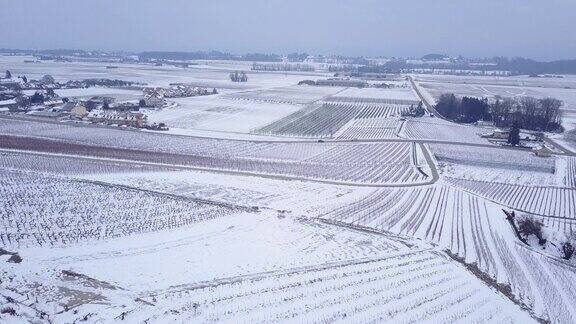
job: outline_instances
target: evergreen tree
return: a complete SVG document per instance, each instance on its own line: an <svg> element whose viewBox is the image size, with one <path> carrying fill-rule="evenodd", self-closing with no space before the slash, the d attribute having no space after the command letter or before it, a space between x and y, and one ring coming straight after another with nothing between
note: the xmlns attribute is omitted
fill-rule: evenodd
<svg viewBox="0 0 576 324"><path fill-rule="evenodd" d="M515 124L512 128L509 134L508 141L508 143L512 145L512 146L516 146L520 144L520 130L517 124Z"/></svg>
<svg viewBox="0 0 576 324"><path fill-rule="evenodd" d="M44 96L43 94L39 92L35 92L30 98L30 102L33 104L40 104L44 103Z"/></svg>

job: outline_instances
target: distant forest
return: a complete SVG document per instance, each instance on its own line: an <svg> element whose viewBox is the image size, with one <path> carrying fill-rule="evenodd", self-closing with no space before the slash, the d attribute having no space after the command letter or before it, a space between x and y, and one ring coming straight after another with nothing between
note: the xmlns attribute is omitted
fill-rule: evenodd
<svg viewBox="0 0 576 324"><path fill-rule="evenodd" d="M138 53L139 58L142 60L150 60L154 59L159 60L225 60L248 61L273 62L281 62L282 58L280 55L272 54L252 53L240 55L233 55L233 54L216 51L205 52L201 51L193 52L165 52L158 51L154 52L146 52Z"/></svg>
<svg viewBox="0 0 576 324"><path fill-rule="evenodd" d="M381 65L360 67L357 71L362 72L389 73L399 73L408 70L425 68L430 69L470 70L479 71L509 71L513 74L518 75L562 74L576 74L576 59L551 61L552 62L541 62L524 58L515 58L495 57L495 58L479 60L473 63L486 63L481 65L475 64L471 64L471 61L465 60L454 61L449 64L433 62L425 62L422 64L411 64L402 59L393 60Z"/></svg>
<svg viewBox="0 0 576 324"><path fill-rule="evenodd" d="M472 60L463 58L449 60L446 54L430 54L423 57L424 62L420 64L409 63L404 59L395 59L380 65L369 65L367 60L362 57L348 57L336 56L340 59L362 65L356 68L356 72L364 73L368 72L383 73L398 73L415 69L441 69L487 71L509 71L513 74L520 75L563 74L576 74L576 59L560 60L544 62L518 57L514 58L498 57ZM0 54L10 54L17 53L31 55L53 57L63 56L96 57L101 56L109 58L114 56L120 58L130 55L137 55L142 60L175 60L179 61L188 60L225 60L269 62L282 62L283 55L262 53L250 53L240 55L217 51L197 51L191 52L169 51L147 51L138 53L117 51L118 52L93 51L66 49L38 50L4 49L0 49ZM292 62L301 62L309 56L305 53L292 53L287 55L288 60ZM437 60L448 60L447 63L435 61Z"/></svg>

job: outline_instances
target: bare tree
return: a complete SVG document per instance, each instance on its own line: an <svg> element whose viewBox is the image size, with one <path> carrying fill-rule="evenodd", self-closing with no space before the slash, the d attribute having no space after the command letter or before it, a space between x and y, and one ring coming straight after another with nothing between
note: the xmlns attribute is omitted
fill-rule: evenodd
<svg viewBox="0 0 576 324"><path fill-rule="evenodd" d="M546 97L548 98L540 99L539 102L540 108L542 112L543 118L546 125L544 130L548 130L550 128L550 124L553 123L559 124L561 120L561 113L560 109L563 103L559 100L551 97Z"/></svg>

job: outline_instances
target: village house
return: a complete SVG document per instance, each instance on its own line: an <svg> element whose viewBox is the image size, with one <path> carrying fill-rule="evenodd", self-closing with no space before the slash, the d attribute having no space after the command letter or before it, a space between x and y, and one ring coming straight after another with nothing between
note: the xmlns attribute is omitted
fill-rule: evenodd
<svg viewBox="0 0 576 324"><path fill-rule="evenodd" d="M162 93L161 88L148 88L144 90L144 102L146 107L158 107L156 108L162 107L165 103L164 96Z"/></svg>
<svg viewBox="0 0 576 324"><path fill-rule="evenodd" d="M69 113L75 105L75 103L73 102L68 102L63 104L57 109L60 111L67 112Z"/></svg>
<svg viewBox="0 0 576 324"><path fill-rule="evenodd" d="M73 107L70 112L72 116L76 118L81 119L87 116L88 111L87 111L86 107L85 107L81 105L77 105Z"/></svg>
<svg viewBox="0 0 576 324"><path fill-rule="evenodd" d="M142 113L138 112L124 111L120 112L116 111L109 111L100 110L96 111L93 111L88 114L88 118L95 123L104 123L110 125L127 126L139 128L144 128L147 124L147 116Z"/></svg>
<svg viewBox="0 0 576 324"><path fill-rule="evenodd" d="M59 111L66 112L64 113L69 113L71 117L77 118L80 119L85 118L88 113L87 109L83 106L74 102L68 102L59 107Z"/></svg>

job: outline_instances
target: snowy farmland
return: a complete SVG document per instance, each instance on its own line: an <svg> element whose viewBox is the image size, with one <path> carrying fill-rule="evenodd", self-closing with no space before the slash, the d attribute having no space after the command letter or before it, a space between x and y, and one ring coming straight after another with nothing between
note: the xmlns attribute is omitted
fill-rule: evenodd
<svg viewBox="0 0 576 324"><path fill-rule="evenodd" d="M160 132L32 118L8 114L0 116L0 308L12 308L23 322L52 323L81 321L91 323L126 321L130 323L197 322L517 322L573 323L576 316L576 257L566 258L560 244L576 241L576 155L568 150L553 150L549 157L537 157L530 149L499 146L480 136L488 128L462 125L431 116L414 117L410 111L422 100L402 75L392 88L352 88L297 85L298 81L326 76L321 73L250 73L245 85L228 81L229 71L250 70L248 63L200 60L188 68L117 63L118 68L109 69L99 62L51 62L25 64L22 57L0 57L0 64L12 64L15 72L37 77L49 73L62 80L103 76L161 86L181 82L219 88L218 95L173 99L170 106L145 110L151 121L168 123L170 131ZM65 91L66 96L112 95L139 98L132 90L95 88ZM474 78L481 88L535 86L528 80ZM435 95L429 83L464 87L457 78L417 76L420 87ZM541 247L535 234L514 231L525 217L541 225L547 244ZM517 218L511 222L505 212L514 212Z"/></svg>

